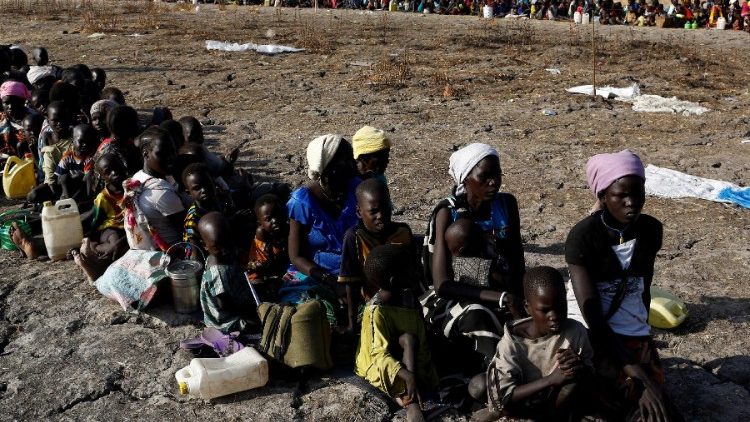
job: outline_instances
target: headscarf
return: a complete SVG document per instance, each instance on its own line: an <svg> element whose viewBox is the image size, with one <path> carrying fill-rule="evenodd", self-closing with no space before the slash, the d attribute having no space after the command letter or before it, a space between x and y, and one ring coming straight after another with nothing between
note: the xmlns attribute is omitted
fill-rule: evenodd
<svg viewBox="0 0 750 422"><path fill-rule="evenodd" d="M343 139L342 135L328 134L316 138L308 144L306 155L308 166L308 177L313 180L318 180L325 169L337 151L339 146Z"/></svg>
<svg viewBox="0 0 750 422"><path fill-rule="evenodd" d="M463 195L466 191L463 182L476 165L483 159L489 156L494 156L499 158L498 152L489 145L481 143L472 143L456 151L450 156L449 163L449 173L454 180L457 186L456 191L456 195Z"/></svg>
<svg viewBox="0 0 750 422"><path fill-rule="evenodd" d="M390 141L384 131L370 126L364 126L355 133L352 139L352 144L355 161L360 155L374 153L391 147Z"/></svg>
<svg viewBox="0 0 750 422"><path fill-rule="evenodd" d="M92 116L97 113L107 113L111 109L117 105L114 101L105 99L106 100L99 100L94 103L91 107L90 111L90 115Z"/></svg>
<svg viewBox="0 0 750 422"><path fill-rule="evenodd" d="M27 78L32 85L36 84L40 80L47 77L51 77L56 78L56 69L52 66L31 66L27 73Z"/></svg>
<svg viewBox="0 0 750 422"><path fill-rule="evenodd" d="M645 180L645 171L642 163L639 157L630 150L626 149L616 153L608 153L593 155L588 161L586 165L586 174L588 184L597 200L600 193L608 188L614 182L618 179L623 177L632 175L637 176Z"/></svg>
<svg viewBox="0 0 750 422"><path fill-rule="evenodd" d="M23 83L15 81L5 81L0 87L0 98L5 97L12 96L19 97L25 99L29 99L29 92L27 88Z"/></svg>

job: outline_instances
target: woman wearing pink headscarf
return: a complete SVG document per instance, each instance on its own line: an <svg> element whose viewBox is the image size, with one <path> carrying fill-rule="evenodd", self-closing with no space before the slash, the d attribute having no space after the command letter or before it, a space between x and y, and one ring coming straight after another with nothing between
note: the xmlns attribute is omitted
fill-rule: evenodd
<svg viewBox="0 0 750 422"><path fill-rule="evenodd" d="M641 213L645 200L645 172L640 158L628 149L617 153L595 155L589 159L586 168L587 181L598 203L598 209L575 225L567 237L565 251L575 297L590 332L590 338L595 354L595 366L602 384L596 390L606 396L602 401L612 406L602 410L608 419L667 421L674 416L662 391L664 372L650 334L650 328L647 321L655 259L662 245L662 225L656 218Z"/></svg>
<svg viewBox="0 0 750 422"><path fill-rule="evenodd" d="M26 101L30 96L27 88L23 83L15 81L6 81L0 87L0 101L2 101L2 110L0 113L0 153L11 155L19 155L19 149L24 150L29 148L22 147L29 144L25 138L22 121L27 115L33 111L26 107Z"/></svg>

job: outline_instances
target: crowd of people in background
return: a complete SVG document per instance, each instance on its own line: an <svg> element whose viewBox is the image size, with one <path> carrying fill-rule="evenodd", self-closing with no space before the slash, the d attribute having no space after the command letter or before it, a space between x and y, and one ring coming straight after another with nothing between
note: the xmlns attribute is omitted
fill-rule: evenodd
<svg viewBox="0 0 750 422"><path fill-rule="evenodd" d="M691 29L702 28L744 30L750 32L750 6L746 0L671 0L671 4L665 4L657 0L446 0L318 0L318 7L346 9L382 10L453 15L485 15L485 8L491 9L493 17L525 17L542 20L574 20L577 12L581 15L588 14L589 20L608 25L656 26L670 28L682 28ZM266 5L281 7L315 7L315 0L274 0ZM248 0L236 0L237 4L255 4L259 2Z"/></svg>
<svg viewBox="0 0 750 422"><path fill-rule="evenodd" d="M655 260L662 243L662 223L641 212L645 202L644 169L639 157L630 151L592 156L584 171L597 206L570 231L564 248L570 283L553 267L526 268L517 199L503 191L500 154L490 144L468 144L451 154L447 169L454 183L431 213L423 242L406 223L394 221L387 171L393 145L390 134L370 126L361 127L350 139L332 133L314 138L305 148L308 182L293 189L282 183L254 183L251 176L235 166L240 150L221 155L207 149L200 120L188 115L175 120L167 107L158 107L144 120L127 102L122 90L111 86L103 69L79 64L63 67L54 64L43 47L32 49L30 62L21 47L0 47L0 152L35 162L39 185L28 194L24 207L38 210L43 202L74 197L86 236L69 254L97 290L125 306L146 307L162 287L164 261L200 260L204 265L199 292L203 324L224 333L257 334L264 330L255 298L291 306L314 302L320 305L340 363L404 406L410 422L447 403L465 410L475 410L477 419L490 420L505 416L558 420L596 414L611 420L680 420L663 391L664 374L647 322ZM24 232L14 222L11 240L30 259L44 254L44 240ZM320 336L309 347L329 349L329 336Z"/></svg>

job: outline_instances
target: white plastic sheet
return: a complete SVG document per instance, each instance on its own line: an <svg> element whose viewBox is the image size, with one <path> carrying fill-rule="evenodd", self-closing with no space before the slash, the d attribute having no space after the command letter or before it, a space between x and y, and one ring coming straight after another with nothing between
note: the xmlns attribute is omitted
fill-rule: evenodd
<svg viewBox="0 0 750 422"><path fill-rule="evenodd" d="M698 177L670 169L649 165L645 170L646 181L645 185L646 193L653 196L669 198L696 198L717 202L732 203L750 209L750 188L737 186L729 182Z"/></svg>
<svg viewBox="0 0 750 422"><path fill-rule="evenodd" d="M711 110L701 106L697 103L681 100L675 97L667 98L656 95L642 94L637 84L634 84L629 87L623 88L617 88L606 86L596 87L596 94L605 98L614 98L614 100L632 103L632 109L637 112L660 113L658 112L677 113L688 116L691 115L701 115ZM583 85L567 89L567 92L579 94L592 95L593 88L592 85Z"/></svg>
<svg viewBox="0 0 750 422"><path fill-rule="evenodd" d="M207 40L206 43L206 48L209 50L214 50L232 52L239 52L254 51L261 54L272 55L287 53L302 52L304 49L274 44L268 44L262 45L251 43L242 44Z"/></svg>

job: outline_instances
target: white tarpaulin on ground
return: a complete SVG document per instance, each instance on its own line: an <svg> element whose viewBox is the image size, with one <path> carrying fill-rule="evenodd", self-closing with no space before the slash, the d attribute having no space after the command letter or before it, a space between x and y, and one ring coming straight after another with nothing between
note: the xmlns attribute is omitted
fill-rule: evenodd
<svg viewBox="0 0 750 422"><path fill-rule="evenodd" d="M632 86L624 88L617 88L606 86L598 86L596 89L596 94L605 98L612 98L610 97L625 99L629 99L641 94L637 84L633 84ZM581 85L583 86L578 86L567 89L567 92L588 95L592 95L593 91L593 85Z"/></svg>
<svg viewBox="0 0 750 422"><path fill-rule="evenodd" d="M231 52L239 52L254 51L261 54L272 55L283 53L291 53L304 51L304 49L274 44L268 44L262 45L251 43L241 44L207 40L206 43L206 48L209 50L215 50Z"/></svg>
<svg viewBox="0 0 750 422"><path fill-rule="evenodd" d="M645 186L647 195L669 198L695 198L718 202L733 203L750 209L750 188L743 188L725 181L703 178L673 170L652 165L648 165L645 170L646 179Z"/></svg>
<svg viewBox="0 0 750 422"><path fill-rule="evenodd" d="M633 84L632 86L624 88L617 88L606 86L596 87L596 94L605 98L614 98L615 100L632 103L632 109L637 112L651 112L655 113L659 112L676 113L686 115L700 115L711 110L696 103L687 101L680 100L675 97L667 98L656 95L642 94L637 84ZM592 85L583 85L567 89L567 92L579 94L592 95L593 88Z"/></svg>

